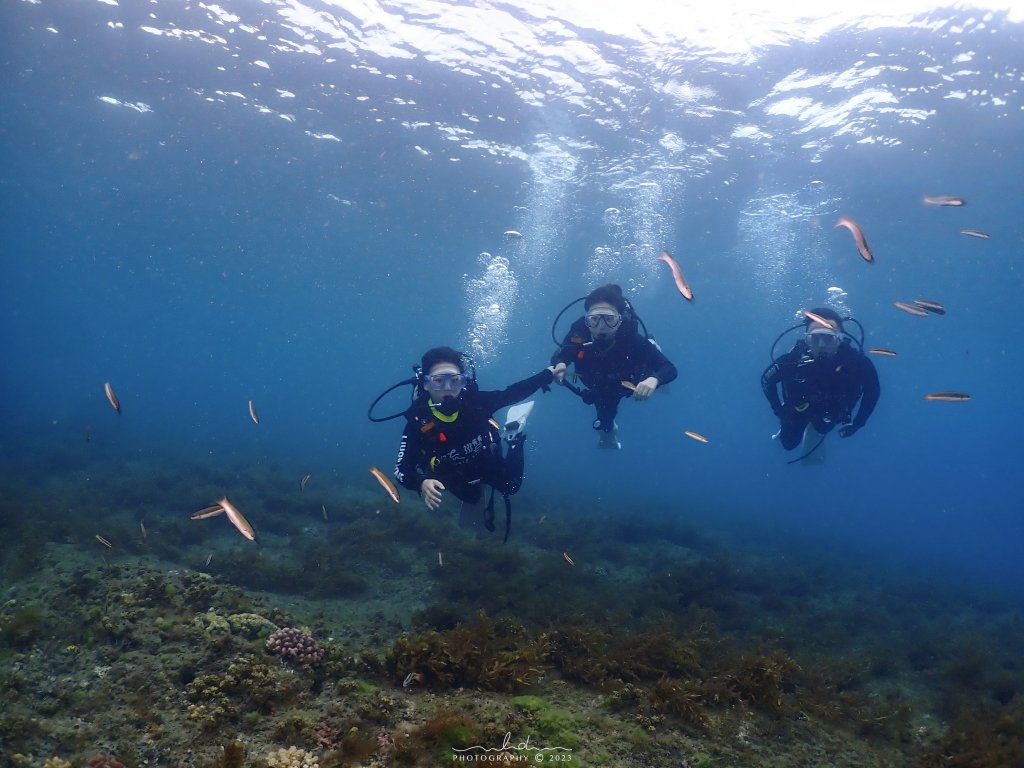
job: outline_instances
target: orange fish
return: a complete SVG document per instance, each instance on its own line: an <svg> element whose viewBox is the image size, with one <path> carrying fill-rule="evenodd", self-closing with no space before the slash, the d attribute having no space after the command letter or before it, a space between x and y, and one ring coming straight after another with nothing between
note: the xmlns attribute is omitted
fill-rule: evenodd
<svg viewBox="0 0 1024 768"><path fill-rule="evenodd" d="M256 538L254 530L245 518L229 500L226 496L218 503L223 509L228 519L245 538L254 542Z"/></svg>
<svg viewBox="0 0 1024 768"><path fill-rule="evenodd" d="M376 467L371 467L370 470L371 473L385 489L396 504L400 502L400 497L398 489L389 477L388 477Z"/></svg>
<svg viewBox="0 0 1024 768"><path fill-rule="evenodd" d="M223 514L225 510L219 503L214 505L207 507L192 514L190 519L195 520L205 519Z"/></svg>
<svg viewBox="0 0 1024 768"><path fill-rule="evenodd" d="M636 391L636 385L631 382L627 380L623 380L619 382L621 385L631 391Z"/></svg>
<svg viewBox="0 0 1024 768"><path fill-rule="evenodd" d="M693 292L683 276L680 268L678 264L667 250L663 250L659 256L658 259L666 263L670 269L677 288L684 298L689 301L693 301Z"/></svg>
<svg viewBox="0 0 1024 768"><path fill-rule="evenodd" d="M941 392L926 394L923 399L930 401L955 402L965 402L970 400L971 396L963 392L951 391Z"/></svg>
<svg viewBox="0 0 1024 768"><path fill-rule="evenodd" d="M974 237L980 239L990 239L991 236L989 234L979 230L969 229L961 229L960 234L967 236Z"/></svg>
<svg viewBox="0 0 1024 768"><path fill-rule="evenodd" d="M863 259L870 263L874 260L873 255L869 248L862 230L857 223L845 216L840 216L836 223L834 228L845 227L851 232L858 250Z"/></svg>
<svg viewBox="0 0 1024 768"><path fill-rule="evenodd" d="M945 196L924 196L923 203L927 205L949 207L963 207L967 202L961 197Z"/></svg>
<svg viewBox="0 0 1024 768"><path fill-rule="evenodd" d="M810 311L806 310L801 310L802 314L803 314L814 323L818 324L826 328L836 331L837 329L832 321Z"/></svg>
<svg viewBox="0 0 1024 768"><path fill-rule="evenodd" d="M250 399L248 402L249 412L251 418L254 423L258 425L260 422L258 415L254 406L254 402Z"/></svg>
<svg viewBox="0 0 1024 768"><path fill-rule="evenodd" d="M869 354L873 354L883 356L895 356L898 354L894 351L886 348L872 348L867 350Z"/></svg>
<svg viewBox="0 0 1024 768"><path fill-rule="evenodd" d="M696 432L690 431L685 431L683 434L699 442L703 443L707 443L710 441L706 437Z"/></svg>
<svg viewBox="0 0 1024 768"><path fill-rule="evenodd" d="M108 382L104 384L106 396L111 405L119 415L121 412L121 405L110 383Z"/></svg>
<svg viewBox="0 0 1024 768"><path fill-rule="evenodd" d="M924 317L928 315L928 312L924 309L918 306L904 303L899 301L893 301L893 307L894 306L914 316Z"/></svg>

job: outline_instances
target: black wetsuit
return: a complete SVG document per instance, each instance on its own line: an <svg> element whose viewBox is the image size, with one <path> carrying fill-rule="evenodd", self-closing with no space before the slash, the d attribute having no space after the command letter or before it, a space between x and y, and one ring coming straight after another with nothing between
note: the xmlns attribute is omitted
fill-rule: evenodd
<svg viewBox="0 0 1024 768"><path fill-rule="evenodd" d="M625 380L635 384L651 376L657 378L660 387L677 378L677 370L653 342L639 335L634 328L624 324L608 343L600 342L584 345L593 339L584 319L580 318L572 325L559 350L551 359L554 366L560 363L575 364L575 373L587 388L582 394L583 402L596 405L597 417L594 428L611 433L620 400L633 394L620 383Z"/></svg>
<svg viewBox="0 0 1024 768"><path fill-rule="evenodd" d="M448 491L464 502L475 504L482 498L482 484L490 485L503 494L515 494L522 479L522 434L510 444L508 457L503 458L499 432L489 421L495 411L524 399L553 380L551 372L546 369L501 391L464 390L459 397L457 417L450 421L438 417L429 406L427 396L421 395L406 412L407 423L402 436L394 473L401 485L418 493L424 479L439 479Z"/></svg>
<svg viewBox="0 0 1024 768"><path fill-rule="evenodd" d="M802 339L788 352L782 355L765 370L761 378L762 389L781 425L780 441L786 450L791 450L800 443L807 425L811 424L818 433L824 435L840 424L851 424L854 431L864 426L875 407L880 395L880 385L874 365L864 354L853 347L848 340L844 340L834 355L815 359ZM854 418L853 410L859 399L860 403ZM778 391L778 384L782 384L782 400Z"/></svg>

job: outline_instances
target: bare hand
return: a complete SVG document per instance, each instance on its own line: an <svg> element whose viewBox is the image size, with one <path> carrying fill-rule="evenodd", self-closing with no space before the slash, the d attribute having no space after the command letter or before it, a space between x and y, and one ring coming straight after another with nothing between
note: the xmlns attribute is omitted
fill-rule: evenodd
<svg viewBox="0 0 1024 768"><path fill-rule="evenodd" d="M648 377L636 385L632 398L639 401L646 400L656 390L659 384L657 378L653 377Z"/></svg>
<svg viewBox="0 0 1024 768"><path fill-rule="evenodd" d="M566 376L567 368L565 363L561 362L554 366L550 366L549 369L552 372L554 381L558 383L563 383Z"/></svg>
<svg viewBox="0 0 1024 768"><path fill-rule="evenodd" d="M436 509L440 506L442 499L441 491L445 490L444 486L438 479L425 479L421 484L421 494L427 507L432 510Z"/></svg>

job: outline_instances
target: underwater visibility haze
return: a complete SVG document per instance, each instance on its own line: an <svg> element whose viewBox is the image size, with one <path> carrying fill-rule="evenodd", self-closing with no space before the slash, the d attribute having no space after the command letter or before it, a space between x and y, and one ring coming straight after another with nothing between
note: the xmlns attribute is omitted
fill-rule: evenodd
<svg viewBox="0 0 1024 768"><path fill-rule="evenodd" d="M1024 6L1018 3L734 3L376 0L174 2L10 0L3 5L0 212L3 224L0 563L0 653L7 668L0 741L3 765L194 765L427 765L452 763L452 747L497 746L506 732L570 750L581 765L1024 765L1022 416L1024 197ZM392 471L403 421L369 422L373 398L411 375L425 349L448 344L470 355L482 389L500 389L544 368L583 305L566 306L605 282L619 284L680 376L645 402L623 401L617 417L622 450L598 450L592 409L559 385L533 397L523 491L514 498L510 543L458 531L452 504L433 514L408 490L396 507L368 470ZM866 426L848 439L830 432L812 463L781 449L759 377L800 338L801 309L834 308L871 349L882 395ZM324 647L324 657L287 666L264 646L270 627L306 626ZM149 648L163 694L147 704L116 670ZM188 519L226 495L248 517L260 543L248 542L221 518ZM50 710L41 701L47 656L67 685ZM377 415L402 412L411 392L403 385L380 400ZM684 300L659 253L673 255L695 296ZM910 314L893 302L939 301L946 313ZM858 223L874 257L866 261L840 216ZM489 648L501 661L474 667L468 648ZM121 705L102 716L98 685ZM926 400L934 392L962 392L968 399ZM175 647L199 655L173 663Z"/></svg>

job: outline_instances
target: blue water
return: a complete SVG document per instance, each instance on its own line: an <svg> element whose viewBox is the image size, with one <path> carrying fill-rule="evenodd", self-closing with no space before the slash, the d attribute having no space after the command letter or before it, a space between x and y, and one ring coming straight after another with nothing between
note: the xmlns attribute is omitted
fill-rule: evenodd
<svg viewBox="0 0 1024 768"><path fill-rule="evenodd" d="M60 455L103 468L131 459L222 467L271 464L375 491L368 466L393 466L401 423L369 424L365 410L378 392L407 376L425 348L450 343L474 354L482 388L499 388L542 368L553 350L550 325L561 308L603 282L620 282L680 374L667 393L620 408L622 452L597 451L591 412L564 390L541 395L531 422L525 498L601 514L659 514L732 530L751 545L766 534L853 556L1019 593L1024 578L1019 385L1024 373L1018 313L1024 245L1024 12L1018 7L884 12L820 8L798 18L688 7L677 15L640 2L626 21L566 4L486 3L57 3L9 1L3 9L2 215L2 448L10 474L61 476ZM828 303L861 321L868 345L894 348L898 358L876 358L883 396L867 427L850 440L828 437L824 465L796 466L770 437L776 426L758 385L774 339L803 309ZM842 214L862 224L877 260L869 266L834 222ZM657 254L672 250L697 295L692 305L681 299ZM944 301L948 315L913 318L890 304L918 297ZM971 393L968 404L925 403L924 393L950 389ZM210 503L202 497L156 501L174 516ZM964 208L925 207L924 195L960 195ZM107 380L122 399L119 417L104 399ZM400 410L407 395L395 392L381 407ZM963 237L960 228L984 229L991 240ZM684 429L708 435L706 446L683 437ZM250 397L262 416L258 427L248 419Z"/></svg>

